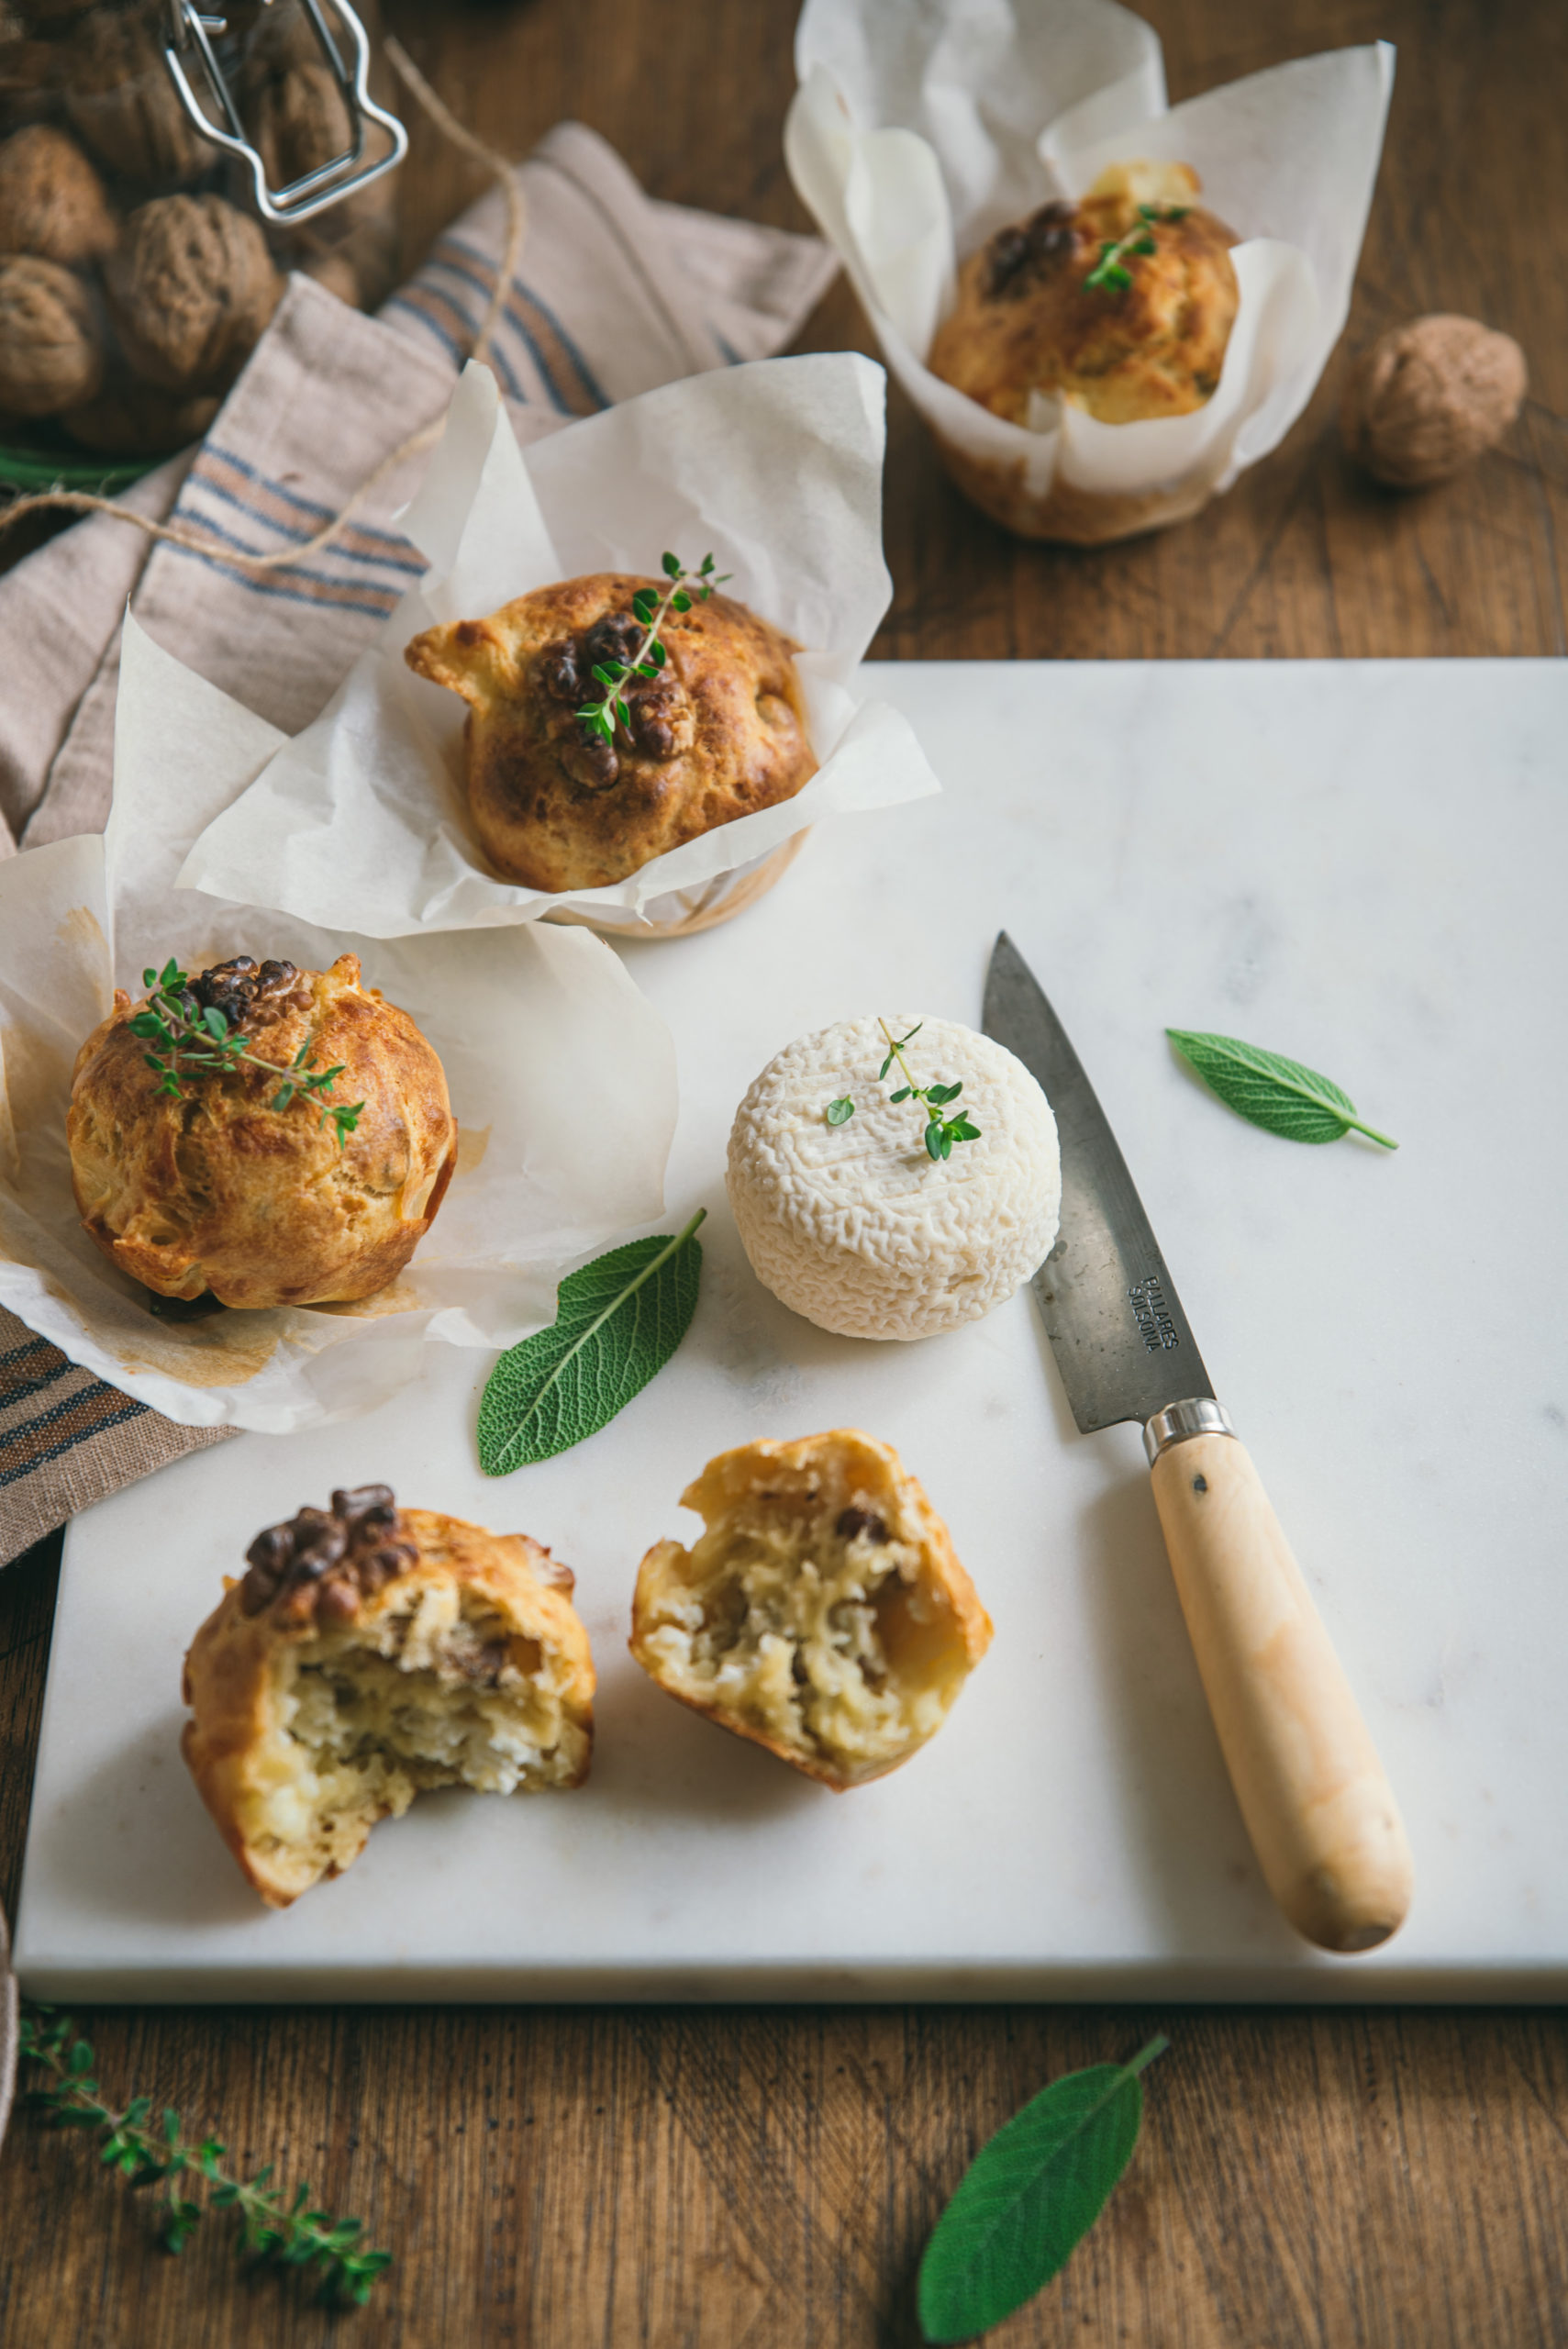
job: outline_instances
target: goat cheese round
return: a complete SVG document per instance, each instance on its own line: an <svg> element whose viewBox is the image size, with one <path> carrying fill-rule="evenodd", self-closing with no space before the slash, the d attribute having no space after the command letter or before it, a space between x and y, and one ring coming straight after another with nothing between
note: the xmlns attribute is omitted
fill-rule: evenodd
<svg viewBox="0 0 1568 2349"><path fill-rule="evenodd" d="M932 1160L924 1142L927 1114L919 1101L891 1098L906 1080L895 1061L884 1082L876 1074L888 1048L879 1019L867 1016L799 1039L774 1057L752 1084L737 1113L728 1145L727 1188L741 1241L757 1276L787 1306L827 1330L861 1339L907 1340L932 1335L981 1317L1011 1295L1046 1257L1057 1230L1061 1199L1060 1155L1054 1117L1042 1089L1018 1060L997 1042L953 1021L926 1019L906 1053L917 1085L962 1085L944 1116L965 1115L979 1130L978 1140L955 1141L947 1159ZM829 1126L827 1106L848 1096L853 1116ZM902 1039L917 1022L906 1015L887 1025Z"/></svg>

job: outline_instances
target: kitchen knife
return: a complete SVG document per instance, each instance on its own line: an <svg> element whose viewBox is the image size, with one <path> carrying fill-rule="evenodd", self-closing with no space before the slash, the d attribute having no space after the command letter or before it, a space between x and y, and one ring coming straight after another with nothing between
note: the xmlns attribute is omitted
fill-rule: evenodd
<svg viewBox="0 0 1568 2349"><path fill-rule="evenodd" d="M983 1028L1029 1068L1050 1100L1061 1137L1062 1202L1058 1241L1031 1284L1077 1426L1084 1433L1126 1419L1142 1424L1155 1501L1184 1618L1228 1769L1262 1874L1284 1915L1307 1939L1338 1953L1365 1951L1388 1939L1404 1920L1412 1893L1412 1861L1396 1804L1351 1690L1252 1464L1214 1394L1184 1311L1113 1134L1059 1019L1005 931L992 953Z"/></svg>

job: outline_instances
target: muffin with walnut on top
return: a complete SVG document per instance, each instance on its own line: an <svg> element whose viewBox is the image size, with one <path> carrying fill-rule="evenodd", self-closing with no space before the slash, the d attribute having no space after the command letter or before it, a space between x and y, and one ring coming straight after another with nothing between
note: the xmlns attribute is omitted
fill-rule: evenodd
<svg viewBox="0 0 1568 2349"><path fill-rule="evenodd" d="M1217 389L1240 297L1229 249L1239 241L1231 230L1197 203L1198 175L1184 164L1134 162L1107 167L1078 203L1049 203L1023 224L1003 228L962 264L955 306L937 329L927 362L931 372L1003 418L1028 427L1035 395L1061 397L1103 423L1119 424L1188 414L1206 405Z"/></svg>
<svg viewBox="0 0 1568 2349"><path fill-rule="evenodd" d="M417 634L405 650L408 666L466 700L465 753L467 801L481 844L502 876L542 892L590 889L622 880L659 856L727 822L795 796L817 770L792 640L735 599L697 586L688 609L670 608L657 629L664 657L652 675L639 674L636 660L649 630L638 614L667 593L671 581L601 573L557 583L519 597L486 618L452 622ZM583 711L605 694L604 670L628 669L620 691L626 707L607 735L584 720Z"/></svg>

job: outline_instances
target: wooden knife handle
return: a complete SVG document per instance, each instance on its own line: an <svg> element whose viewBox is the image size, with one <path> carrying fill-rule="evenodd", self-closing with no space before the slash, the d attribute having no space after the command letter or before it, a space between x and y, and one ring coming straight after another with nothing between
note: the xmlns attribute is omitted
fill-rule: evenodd
<svg viewBox="0 0 1568 2349"><path fill-rule="evenodd" d="M1406 1918L1412 1893L1413 1864L1398 1808L1356 1700L1252 1462L1235 1436L1209 1432L1173 1442L1158 1454L1151 1470L1154 1496L1184 1617L1229 1776L1263 1876L1285 1917L1310 1942L1340 1954L1367 1950L1390 1938Z"/></svg>

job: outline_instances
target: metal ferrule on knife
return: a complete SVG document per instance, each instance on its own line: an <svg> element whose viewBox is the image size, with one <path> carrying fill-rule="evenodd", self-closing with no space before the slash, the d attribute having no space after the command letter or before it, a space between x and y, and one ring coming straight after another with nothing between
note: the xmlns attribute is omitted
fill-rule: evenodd
<svg viewBox="0 0 1568 2349"><path fill-rule="evenodd" d="M1199 1397L1173 1402L1152 1413L1143 1427L1143 1442L1151 1468L1162 1452L1183 1440L1200 1435L1235 1435L1235 1429L1225 1408L1211 1397Z"/></svg>

